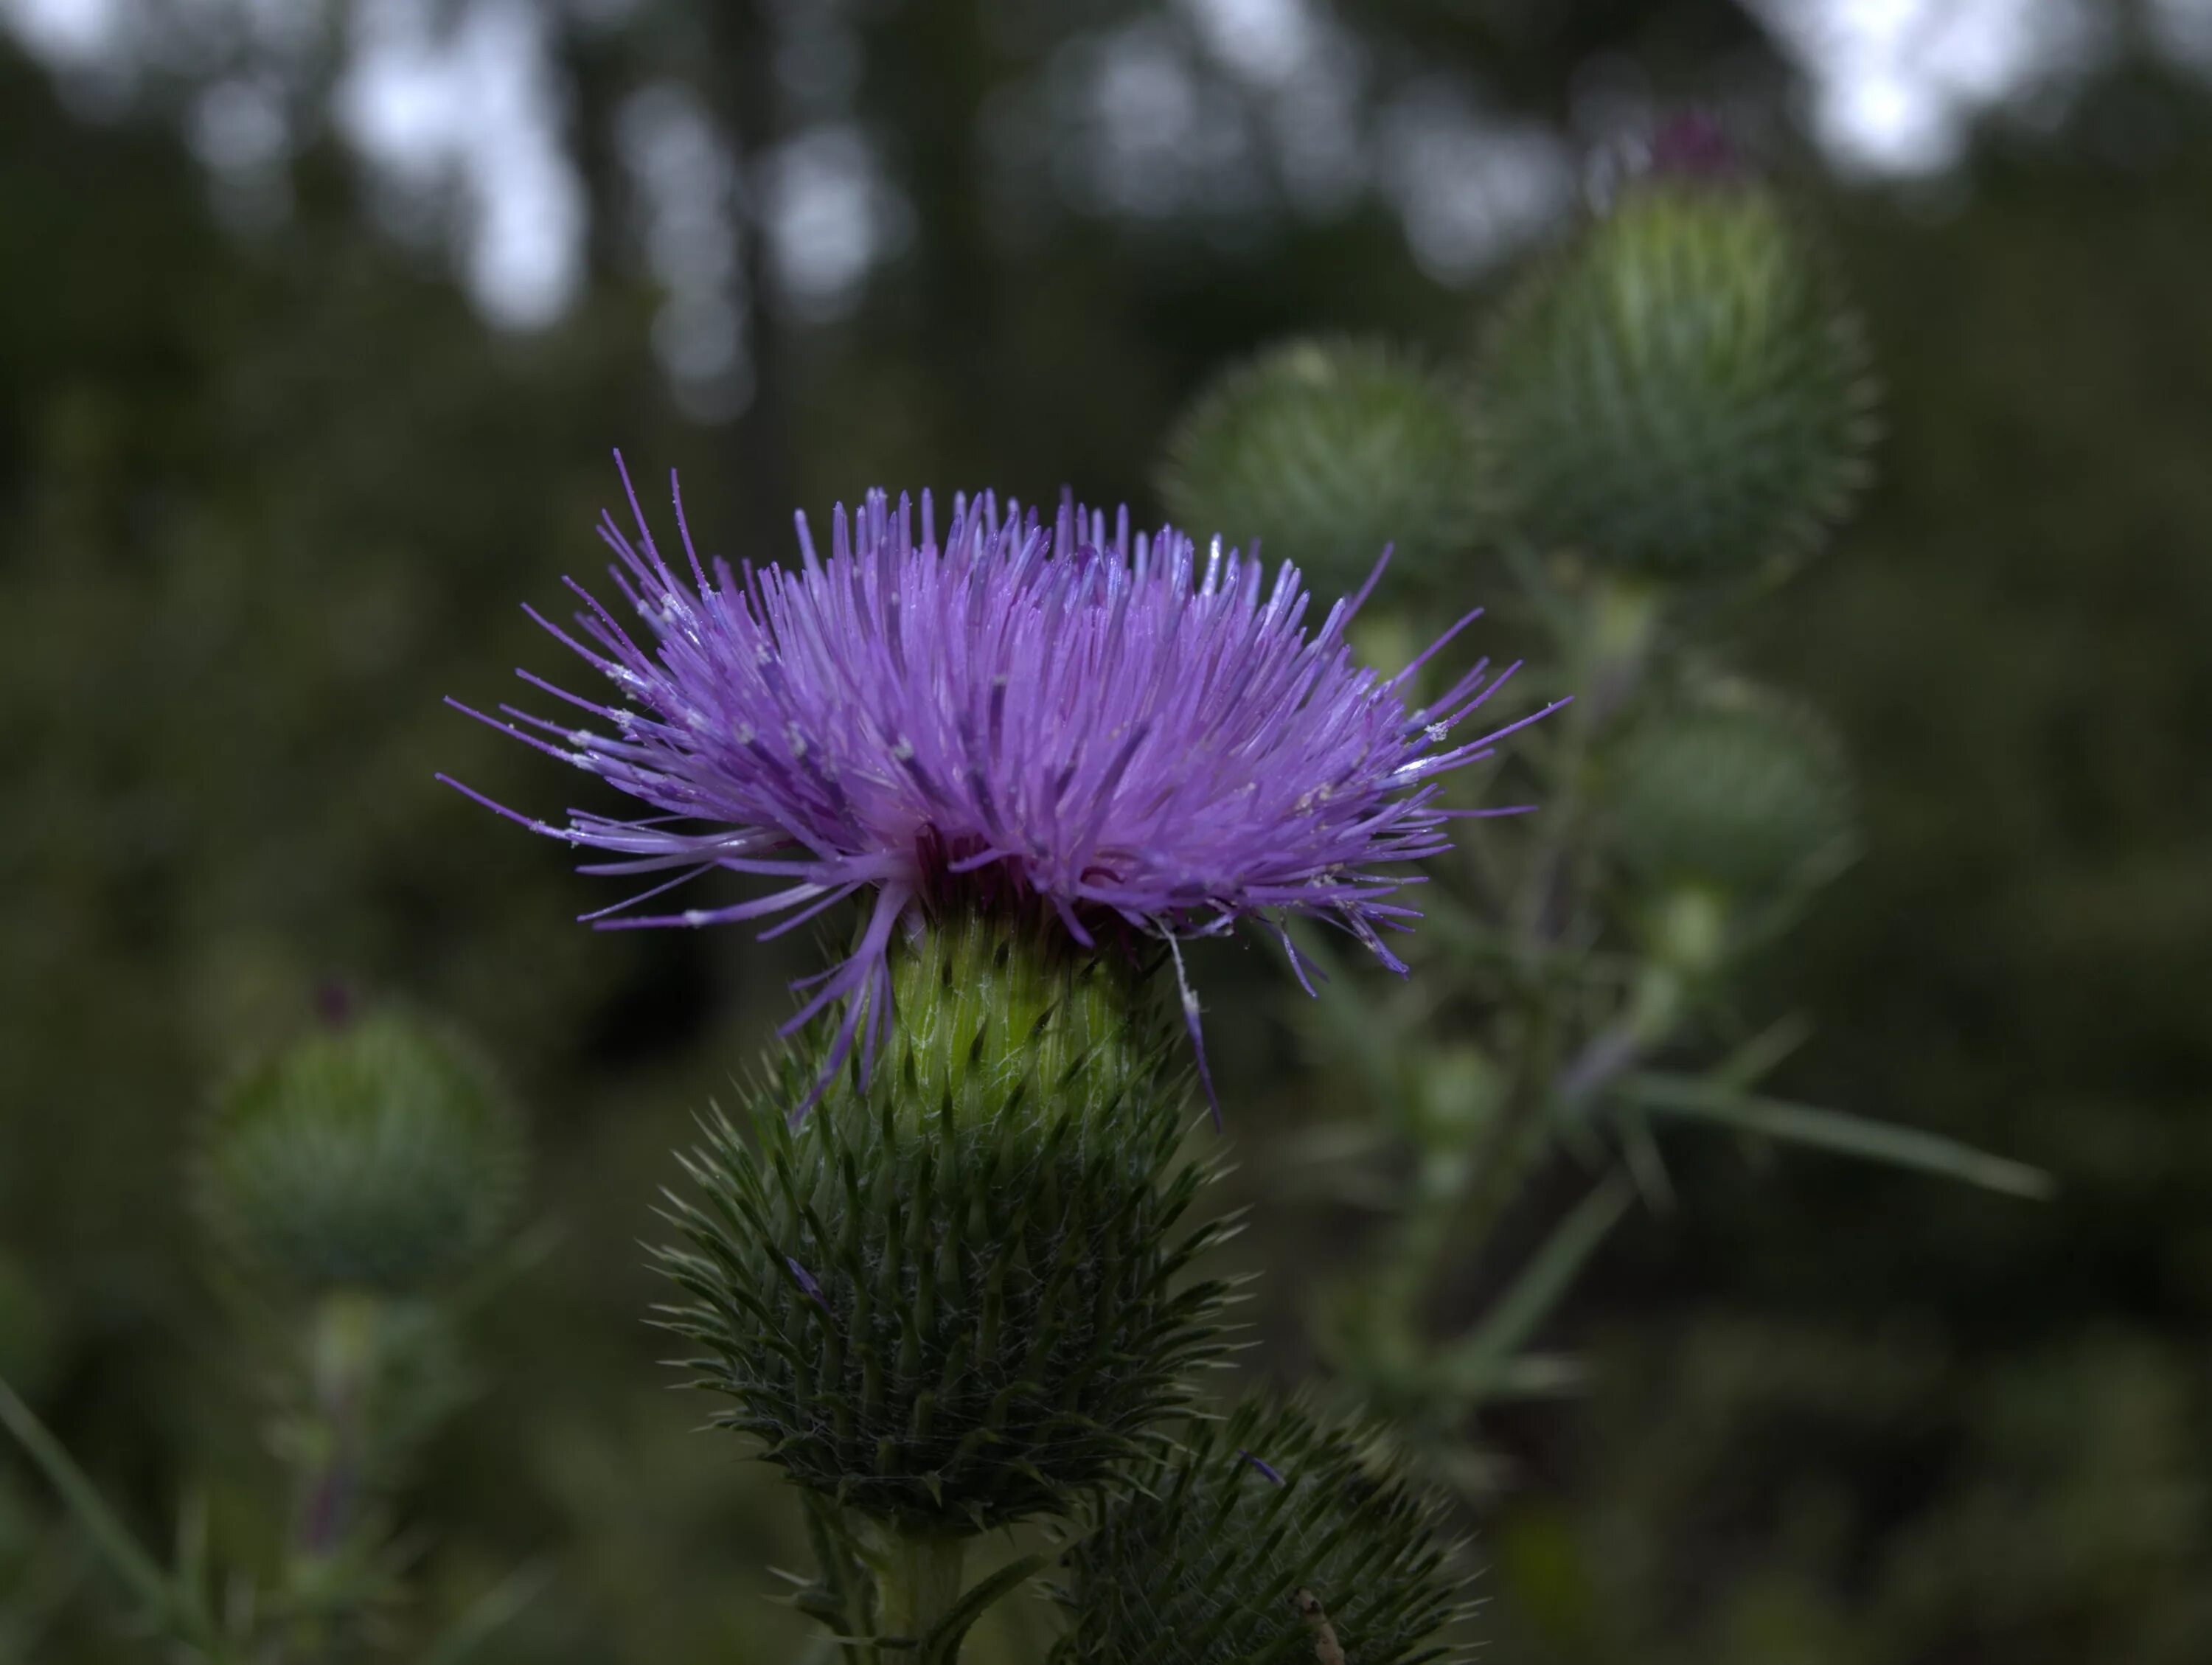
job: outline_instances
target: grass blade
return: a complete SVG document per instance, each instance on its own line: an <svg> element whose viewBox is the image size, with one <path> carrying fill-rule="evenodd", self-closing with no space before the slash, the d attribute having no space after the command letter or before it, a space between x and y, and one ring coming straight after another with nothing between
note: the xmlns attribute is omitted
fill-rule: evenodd
<svg viewBox="0 0 2212 1665"><path fill-rule="evenodd" d="M170 1578L134 1537L66 1450L4 1380L0 1380L0 1422L11 1432L121 1579L145 1605L151 1617L167 1628L179 1618L179 1604Z"/></svg>

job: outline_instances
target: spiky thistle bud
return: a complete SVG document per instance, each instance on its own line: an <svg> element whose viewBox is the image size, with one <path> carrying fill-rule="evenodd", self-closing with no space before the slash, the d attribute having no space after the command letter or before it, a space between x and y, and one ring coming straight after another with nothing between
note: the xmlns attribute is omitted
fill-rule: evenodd
<svg viewBox="0 0 2212 1665"><path fill-rule="evenodd" d="M1322 1659L1349 1665L1410 1665L1462 1656L1439 1636L1465 1607L1456 1546L1445 1540L1438 1505L1385 1468L1377 1450L1352 1430L1319 1424L1301 1408L1246 1404L1222 1420L1194 1423L1182 1446L1153 1460L1091 1512L1086 1531L1067 1552L1062 1599L1072 1626L1054 1659L1058 1665L1275 1665Z"/></svg>
<svg viewBox="0 0 2212 1665"><path fill-rule="evenodd" d="M1376 341L1298 339L1278 346L1223 374L1196 399L1170 439L1159 486L1172 514L1197 535L1248 547L1257 538L1268 556L1297 564L1318 586L1352 589L1364 578L1386 545L1394 545L1405 571L1423 571L1471 544L1477 517L1473 416L1461 389L1410 355Z"/></svg>
<svg viewBox="0 0 2212 1665"><path fill-rule="evenodd" d="M1188 1372L1215 1349L1221 1285L1182 1283L1185 1267L1220 1229L1183 1220L1206 1172L1178 1157L1188 1107L1178 1027L1144 966L1116 951L1080 951L1060 931L979 914L935 921L892 950L890 979L897 1020L871 1072L848 1066L803 1122L789 1121L817 1073L824 1034L785 1053L735 1124L716 1117L685 1165L696 1194L672 1200L670 1217L684 1241L659 1257L686 1297L663 1321L699 1347L698 1384L728 1396L720 1423L755 1437L792 1480L904 1533L976 1532L1054 1510L1144 1448L1160 1421L1186 1403Z"/></svg>
<svg viewBox="0 0 2212 1665"><path fill-rule="evenodd" d="M524 1145L519 1119L480 1059L458 1039L403 1013L380 1012L335 1023L302 1039L234 1084L221 1100L199 1159L197 1188L200 1213L212 1237L258 1273L311 1292L351 1287L395 1294L422 1290L479 1261L508 1228L519 1195Z"/></svg>
<svg viewBox="0 0 2212 1665"><path fill-rule="evenodd" d="M1809 553L1864 480L1874 396L1859 327L1837 301L1826 273L1776 197L1735 166L1686 165L1665 150L1562 255L1539 266L1503 307L1486 331L1482 385L1484 472L1502 516L1527 538L1574 551L1601 567L1673 581L1720 581L1791 562Z"/></svg>
<svg viewBox="0 0 2212 1665"><path fill-rule="evenodd" d="M1613 765L1616 846L1625 861L1652 884L1694 887L1755 900L1767 898L1832 868L1849 854L1855 833L1850 777L1838 742L1817 719L1792 704L1739 687L1707 692L1696 704L1665 714L1627 736Z"/></svg>

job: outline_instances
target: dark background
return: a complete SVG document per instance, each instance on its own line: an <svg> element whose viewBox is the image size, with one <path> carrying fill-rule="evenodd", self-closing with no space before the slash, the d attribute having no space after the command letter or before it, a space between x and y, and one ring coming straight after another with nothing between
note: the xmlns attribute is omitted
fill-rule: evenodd
<svg viewBox="0 0 2212 1665"><path fill-rule="evenodd" d="M538 842L432 785L436 769L550 814L574 779L441 706L507 698L509 666L568 671L516 609L599 564L590 532L621 444L654 498L672 463L709 548L775 558L791 513L880 483L1154 502L1149 478L1166 424L1210 368L1285 331L1357 326L1461 355L1521 246L1439 255L1413 185L1303 183L1277 139L1318 121L1312 84L1253 70L1186 6L641 3L522 9L544 48L588 221L566 307L521 321L465 268L487 201L449 174L398 179L334 117L359 39L331 12L274 62L240 7L119 6L101 43L0 52L0 1243L33 1296L0 1301L6 1367L149 1537L162 1538L180 1487L212 1487L220 1542L250 1556L267 1465L179 1188L196 1121L224 1073L299 1026L328 978L447 1012L483 1037L534 1118L533 1209L563 1234L473 1338L483 1392L440 1440L410 1499L434 1601L543 1555L562 1577L498 1656L550 1661L785 1660L793 1646L763 1563L797 1559L787 1501L665 1388L638 1243L690 1118L780 1018L805 944L758 950L742 933L594 936L573 915L608 899ZM2212 1656L2212 90L2184 52L2189 5L2086 7L2099 46L2065 42L1962 130L1955 156L1873 172L1801 114L1838 58L1722 3L1400 3L1334 10L1323 54L1363 66L1349 122L1385 151L1431 106L1479 114L1474 155L1531 145L1564 179L1668 100L1716 100L1806 204L1863 309L1888 396L1880 484L1838 546L1739 630L1739 656L1831 714L1862 773L1869 854L1765 967L1754 1006L1819 1018L1786 1091L1998 1147L2059 1176L2058 1200L2036 1206L1805 1155L1686 1145L1680 1215L1632 1222L1556 1327L1596 1365L1587 1400L1498 1419L1510 1486L1482 1524L1491 1659L1655 1665L2193 1665ZM1206 957L1234 1137L1257 1150L1304 1112L1283 978L1261 953ZM680 88L744 185L735 252L663 234L622 140L652 86ZM842 287L805 267L807 166L870 155L876 258ZM1251 1183L1273 1337L1334 1251ZM27 1658L141 1658L95 1577ZM0 1498L0 1613L52 1510L26 1470ZM242 77L278 124L218 120L208 91ZM1183 64L1196 116L1139 73L1149 51ZM2068 8L1959 6L2051 30ZM1164 136L1108 168L1113 132ZM671 295L707 319L684 349ZM1502 581L1470 555L1465 593Z"/></svg>

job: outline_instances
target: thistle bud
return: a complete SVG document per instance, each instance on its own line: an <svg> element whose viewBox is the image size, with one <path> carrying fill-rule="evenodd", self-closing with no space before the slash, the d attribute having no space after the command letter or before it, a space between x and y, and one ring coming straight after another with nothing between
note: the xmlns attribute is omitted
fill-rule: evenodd
<svg viewBox="0 0 2212 1665"><path fill-rule="evenodd" d="M1202 540L1212 532L1237 545L1259 539L1267 557L1290 560L1321 586L1350 590L1364 579L1386 545L1394 545L1402 569L1419 573L1470 545L1475 531L1474 433L1468 404L1451 382L1409 356L1376 342L1297 339L1224 373L1194 404L1170 441L1160 489L1172 515Z"/></svg>
<svg viewBox="0 0 2212 1665"><path fill-rule="evenodd" d="M1669 714L1628 737L1615 763L1613 798L1617 846L1625 860L1651 882L1757 899L1770 897L1818 876L1848 854L1853 839L1852 794L1840 748L1821 724L1798 708L1738 690Z"/></svg>
<svg viewBox="0 0 2212 1665"><path fill-rule="evenodd" d="M518 1199L523 1144L518 1118L472 1052L456 1040L410 1018L383 1012L331 1024L298 1042L235 1084L221 1101L200 1159L198 1189L200 1211L210 1235L256 1271L310 1292L350 1288L398 1293L419 1290L477 1263L507 1230Z"/></svg>
<svg viewBox="0 0 2212 1665"><path fill-rule="evenodd" d="M1088 1530L1067 1553L1061 1599L1072 1619L1056 1660L1061 1665L1226 1665L1323 1659L1362 1665L1400 1665L1462 1656L1437 1638L1464 1607L1455 1547L1443 1538L1438 1505L1386 1470L1352 1431L1318 1425L1300 1410L1244 1406L1223 1420L1193 1425L1182 1446L1148 1464L1091 1514Z"/></svg>
<svg viewBox="0 0 2212 1665"><path fill-rule="evenodd" d="M795 1128L787 1113L804 1101L829 1037L818 1035L785 1054L735 1123L717 1117L684 1165L697 1194L673 1200L669 1217L684 1241L658 1257L685 1296L662 1320L699 1347L697 1384L728 1396L719 1423L754 1437L792 1480L906 1534L981 1531L1054 1510L1145 1447L1158 1423L1185 1404L1187 1372L1214 1351L1219 1285L1181 1285L1184 1268L1218 1230L1182 1223L1206 1172L1178 1158L1188 1097L1176 1028L1150 975L1114 955L1079 952L1061 932L1028 931L993 918L954 916L892 951L896 1021L871 1072L848 1068Z"/></svg>
<svg viewBox="0 0 2212 1665"><path fill-rule="evenodd" d="M1485 475L1500 510L1522 535L1543 545L1572 550L1601 568L1674 581L1719 581L1794 562L1810 552L1865 479L1873 393L1858 325L1834 299L1826 276L1776 197L1732 164L1692 166L1656 147L1654 162L1564 254L1532 273L1486 331L1483 392Z"/></svg>

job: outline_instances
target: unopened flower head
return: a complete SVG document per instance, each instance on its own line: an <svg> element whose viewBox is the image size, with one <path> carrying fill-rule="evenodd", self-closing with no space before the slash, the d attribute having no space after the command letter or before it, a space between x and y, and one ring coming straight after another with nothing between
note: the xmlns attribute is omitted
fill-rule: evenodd
<svg viewBox="0 0 2212 1665"><path fill-rule="evenodd" d="M654 542L631 491L635 538L605 517L612 581L643 628L625 622L579 583L575 632L538 620L615 685L612 702L585 700L525 671L524 679L586 714L582 727L514 709L487 720L647 805L634 819L578 810L557 825L489 805L534 830L606 855L581 871L653 880L642 892L587 918L605 927L703 926L774 918L773 935L860 896L869 908L851 957L816 979L790 1030L842 1003L827 1073L859 1044L865 1072L890 1012L886 957L896 932L971 897L1036 907L1085 947L1149 937L1176 945L1256 917L1276 928L1305 982L1284 924L1295 914L1333 921L1401 972L1379 932L1409 925L1395 866L1439 854L1455 815L1439 801L1439 775L1480 757L1510 727L1470 739L1454 732L1511 674L1477 664L1430 706L1409 710L1401 695L1421 662L1389 678L1353 664L1344 632L1366 588L1311 625L1312 598L1288 564L1269 579L1257 562L1165 527L1149 536L1065 501L1052 520L988 494L955 497L940 540L936 504L872 491L854 517L837 508L826 561L799 515L797 568L701 562L676 501L683 572ZM777 881L767 895L672 913L641 906L718 867ZM1185 988L1185 1014L1196 1039L1198 1007Z"/></svg>

